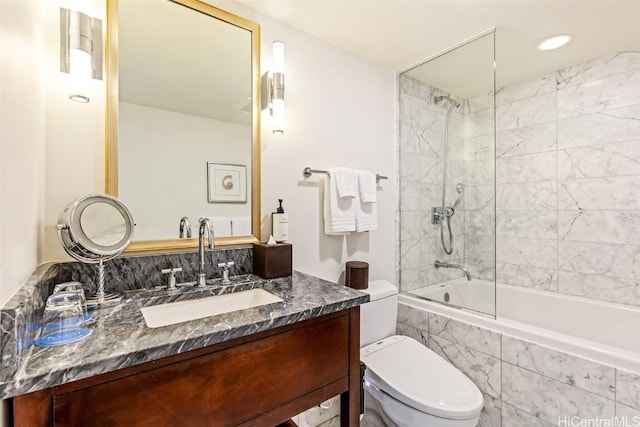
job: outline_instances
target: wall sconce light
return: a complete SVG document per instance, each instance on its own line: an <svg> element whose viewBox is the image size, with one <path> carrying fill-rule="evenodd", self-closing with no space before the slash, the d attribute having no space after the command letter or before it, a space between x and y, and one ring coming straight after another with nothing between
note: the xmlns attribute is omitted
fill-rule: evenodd
<svg viewBox="0 0 640 427"><path fill-rule="evenodd" d="M89 82L92 78L102 80L102 21L81 12L60 8L60 71L70 74L72 88L69 97L73 102L89 103L89 97L84 93Z"/></svg>
<svg viewBox="0 0 640 427"><path fill-rule="evenodd" d="M269 108L270 115L273 117L273 134L284 134L284 43L280 41L274 41L273 47L272 67L270 71L264 73L261 80L262 96L262 110Z"/></svg>

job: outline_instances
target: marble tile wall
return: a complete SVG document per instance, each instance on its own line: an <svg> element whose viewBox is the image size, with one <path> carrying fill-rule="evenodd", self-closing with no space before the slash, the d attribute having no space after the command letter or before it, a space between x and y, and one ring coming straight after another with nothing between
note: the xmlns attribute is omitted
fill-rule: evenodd
<svg viewBox="0 0 640 427"><path fill-rule="evenodd" d="M402 289L408 291L462 276L458 270L435 270L432 265L436 259L463 264L469 269L474 277L488 279L495 278L494 184L494 169L493 100L489 95L462 101L462 106L452 111L449 126L449 155L447 175L447 204L451 206L458 195L456 188L457 183L463 183L465 187L464 197L452 219L454 251L451 255L446 255L441 246L440 226L431 225L431 208L441 204L447 104L434 105L433 98L447 93L404 75L400 75L399 160L400 200L399 219L399 264Z"/></svg>
<svg viewBox="0 0 640 427"><path fill-rule="evenodd" d="M534 343L494 331L400 304L398 315L398 334L415 337L455 366L475 383L483 394L485 403L479 426L484 427L546 427L557 426L559 417L572 416L583 418L631 417L640 415L640 374L601 364Z"/></svg>
<svg viewBox="0 0 640 427"><path fill-rule="evenodd" d="M640 46L565 69L500 90L497 95L497 128L496 179L497 277L500 282L631 305L640 306L640 271L634 267L640 255Z"/></svg>
<svg viewBox="0 0 640 427"><path fill-rule="evenodd" d="M553 291L558 290L557 271L557 166L556 83L555 72L534 80L499 90L496 97L497 110L496 143L496 189L497 279L502 282Z"/></svg>
<svg viewBox="0 0 640 427"><path fill-rule="evenodd" d="M199 257L197 252L191 252L160 253L149 255L131 255L121 256L105 263L105 291L110 292L149 288L166 285L167 277L160 272L163 268L182 267L182 272L176 273L176 279L178 283L195 282L199 269ZM252 273L253 269L253 248L234 248L232 249L218 249L205 252L205 272L208 278L217 278L222 277L222 269L217 267L219 262L233 261L234 265L230 269L230 276ZM97 272L95 264L85 264L77 262L59 263L58 282L73 281L78 281L82 283L89 294L95 293L96 287Z"/></svg>
<svg viewBox="0 0 640 427"><path fill-rule="evenodd" d="M495 146L494 123L494 104L492 94L488 94L472 98L465 101L465 180L464 219L465 258L464 263L474 278L489 280L495 280Z"/></svg>
<svg viewBox="0 0 640 427"><path fill-rule="evenodd" d="M631 305L640 306L640 270L634 267L640 257L640 113L640 46L561 70L501 89L496 96L496 138L494 150L491 96L481 96L464 101L464 113L452 119L451 196L458 176L465 183L464 218L454 218L455 260L464 262L475 277L493 279L510 284ZM458 273L432 270L433 259L446 258L439 246L439 229L430 224L429 213L440 193L445 110L431 101L441 91L404 75L400 77L399 158L400 181L399 236L399 264L402 289L409 290L447 280ZM494 225L496 253L493 257ZM493 172L495 158L495 186Z"/></svg>
<svg viewBox="0 0 640 427"><path fill-rule="evenodd" d="M398 162L400 193L399 214L399 256L400 278L403 290L411 290L462 276L459 272L451 269L433 269L435 259L462 263L464 255L464 217L460 215L452 217L452 229L454 236L453 254L447 255L442 249L440 239L440 227L431 224L431 207L441 205L443 175L446 117L448 105L434 103L434 96L449 94L402 74L399 79L400 101ZM447 198L450 205L457 195L455 188L456 183L465 181L464 147L465 143L464 115L460 109L451 112L450 125Z"/></svg>

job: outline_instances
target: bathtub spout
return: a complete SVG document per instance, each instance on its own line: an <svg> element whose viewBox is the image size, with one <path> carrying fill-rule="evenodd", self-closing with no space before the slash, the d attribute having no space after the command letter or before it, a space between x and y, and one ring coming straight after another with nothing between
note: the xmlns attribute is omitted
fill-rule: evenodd
<svg viewBox="0 0 640 427"><path fill-rule="evenodd" d="M436 260L433 266L437 269L442 267L443 268L453 268L460 269L464 274L467 280L471 282L472 278L468 270L461 265L444 262L443 262Z"/></svg>

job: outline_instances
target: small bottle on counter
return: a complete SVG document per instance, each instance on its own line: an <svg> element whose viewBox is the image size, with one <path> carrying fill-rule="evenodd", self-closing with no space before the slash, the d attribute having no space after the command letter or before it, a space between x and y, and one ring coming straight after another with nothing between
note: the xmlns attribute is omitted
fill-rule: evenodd
<svg viewBox="0 0 640 427"><path fill-rule="evenodd" d="M276 212L272 213L272 234L276 242L280 243L288 240L288 214L284 212L282 205L284 199L278 199L279 205Z"/></svg>

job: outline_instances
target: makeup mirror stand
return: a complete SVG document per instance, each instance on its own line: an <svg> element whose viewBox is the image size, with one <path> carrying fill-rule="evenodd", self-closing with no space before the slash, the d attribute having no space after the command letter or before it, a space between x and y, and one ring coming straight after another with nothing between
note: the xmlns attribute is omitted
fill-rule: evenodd
<svg viewBox="0 0 640 427"><path fill-rule="evenodd" d="M104 262L115 258L125 250L131 241L133 234L134 223L131 214L124 204L114 197L103 194L91 194L82 197L67 205L59 216L57 228L59 241L67 253L78 261L91 264L97 264L98 273L96 294L86 299L88 306L106 306L118 304L125 297L122 292L105 293L105 275Z"/></svg>

